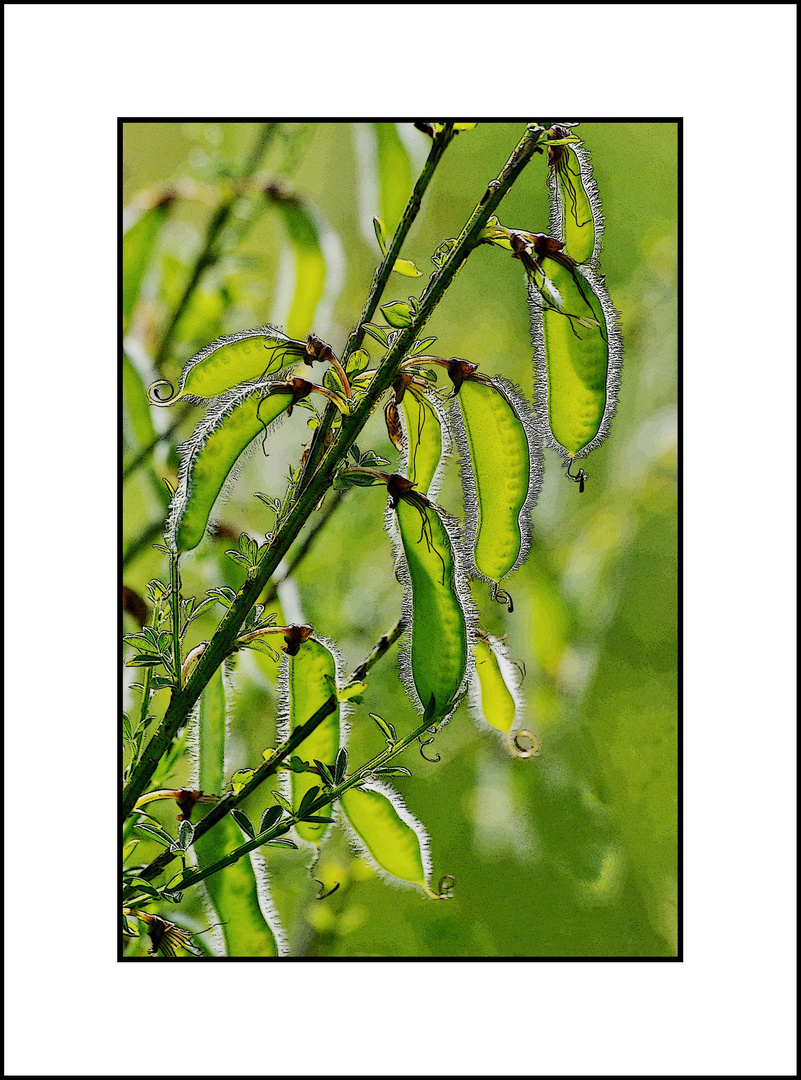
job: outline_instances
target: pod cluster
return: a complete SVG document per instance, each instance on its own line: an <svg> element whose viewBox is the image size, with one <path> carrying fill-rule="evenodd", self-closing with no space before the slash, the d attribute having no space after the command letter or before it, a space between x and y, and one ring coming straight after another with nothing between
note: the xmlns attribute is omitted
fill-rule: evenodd
<svg viewBox="0 0 801 1080"><path fill-rule="evenodd" d="M548 133L557 145L549 147L550 235L518 233L512 237L513 250L527 268L532 339L535 350L535 386L538 428L547 444L565 457L569 475L583 486L587 475L581 470L576 477L569 470L574 459L585 457L605 439L616 407L622 357L619 316L611 302L599 264L603 227L601 204L587 151L568 126L556 125Z"/></svg>

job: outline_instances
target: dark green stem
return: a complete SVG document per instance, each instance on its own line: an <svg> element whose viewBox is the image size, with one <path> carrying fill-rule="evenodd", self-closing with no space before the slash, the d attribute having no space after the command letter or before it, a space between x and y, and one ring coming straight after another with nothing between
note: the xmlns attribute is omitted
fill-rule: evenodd
<svg viewBox="0 0 801 1080"><path fill-rule="evenodd" d="M431 149L405 209L401 220L383 260L376 271L370 290L357 326L348 338L341 360L342 367L346 368L349 357L361 347L366 332L364 326L372 320L408 233L421 208L423 198L438 165L453 136L452 128L446 128L433 142ZM301 492L308 478L312 476L323 455L336 412L330 402L313 438L306 464L297 489Z"/></svg>
<svg viewBox="0 0 801 1080"><path fill-rule="evenodd" d="M479 242L481 231L501 200L536 150L542 129L533 125L528 128L496 180L487 189L441 268L430 280L411 325L401 331L379 367L362 400L351 416L343 421L339 438L324 457L270 543L254 576L242 586L187 683L172 698L163 718L131 776L123 794L122 813L125 818L147 786L159 761L187 719L202 691L233 646L246 616L273 575L305 523L332 483L335 473L383 394L392 384L402 361L471 251Z"/></svg>

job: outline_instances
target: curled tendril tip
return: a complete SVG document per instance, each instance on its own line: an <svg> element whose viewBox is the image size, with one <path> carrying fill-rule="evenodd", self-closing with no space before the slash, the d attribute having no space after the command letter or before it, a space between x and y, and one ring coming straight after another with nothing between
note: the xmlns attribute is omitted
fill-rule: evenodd
<svg viewBox="0 0 801 1080"><path fill-rule="evenodd" d="M433 743L435 735L433 735L423 742L422 738L419 739L420 745L420 754L423 759L431 763L437 763L441 761L441 757L437 752L436 756L432 757L427 756L424 748Z"/></svg>
<svg viewBox="0 0 801 1080"><path fill-rule="evenodd" d="M527 730L520 730L512 737L507 734L507 743L510 750L515 756L521 759L525 759L539 754L539 742L535 735ZM526 742L520 742L521 738ZM527 741L531 745L526 745Z"/></svg>
<svg viewBox="0 0 801 1080"><path fill-rule="evenodd" d="M177 396L173 385L169 380L162 379L155 382L150 385L147 391L148 401L152 404L159 406L165 406L171 404ZM169 392L166 397L162 397L157 390L161 387L169 387Z"/></svg>

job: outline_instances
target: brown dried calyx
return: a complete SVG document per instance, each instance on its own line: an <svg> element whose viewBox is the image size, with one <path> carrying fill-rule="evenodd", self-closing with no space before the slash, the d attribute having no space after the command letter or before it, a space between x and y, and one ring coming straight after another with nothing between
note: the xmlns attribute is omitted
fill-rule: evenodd
<svg viewBox="0 0 801 1080"><path fill-rule="evenodd" d="M391 474L386 481L388 493L392 502L392 509L396 509L401 499L413 499L413 501L423 500L429 502L421 493L414 491L415 484L399 474Z"/></svg>
<svg viewBox="0 0 801 1080"><path fill-rule="evenodd" d="M309 640L313 632L313 627L308 624L300 625L294 624L284 628L284 633L285 645L281 648L288 656L295 656L299 651L300 645Z"/></svg>
<svg viewBox="0 0 801 1080"><path fill-rule="evenodd" d="M309 381L296 377L284 382L276 382L270 385L266 392L269 395L281 393L286 394L291 394L292 398L287 410L287 415L291 416L294 405L299 401L309 396L313 389L316 389L315 384Z"/></svg>
<svg viewBox="0 0 801 1080"><path fill-rule="evenodd" d="M317 361L322 362L329 362L336 359L335 355L329 345L313 334L309 334L306 344L307 363L312 364Z"/></svg>

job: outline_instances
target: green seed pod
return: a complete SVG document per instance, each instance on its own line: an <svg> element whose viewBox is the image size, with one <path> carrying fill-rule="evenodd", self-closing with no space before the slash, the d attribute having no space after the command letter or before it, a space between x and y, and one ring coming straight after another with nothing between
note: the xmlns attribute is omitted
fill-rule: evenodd
<svg viewBox="0 0 801 1080"><path fill-rule="evenodd" d="M450 450L450 438L442 409L436 400L414 385L409 385L401 397L401 408L405 429L405 451L401 467L408 479L414 482L418 491L433 498L437 492L444 463Z"/></svg>
<svg viewBox="0 0 801 1080"><path fill-rule="evenodd" d="M455 523L425 498L410 490L396 496L393 476L387 485L391 496L397 499L397 509L388 508L385 524L394 544L398 575L404 587L403 613L406 625L411 627L411 644L402 650L400 660L401 677L409 697L423 713L434 698L433 722L443 722L455 708L464 684L467 658L468 620L472 621L472 606L459 562L459 541Z"/></svg>
<svg viewBox="0 0 801 1080"><path fill-rule="evenodd" d="M226 956L277 956L287 951L285 937L272 905L263 857L254 851L205 880L202 888L213 908L209 915L223 924L215 936L223 940ZM201 696L199 708L190 726L190 752L195 762L194 783L205 791L222 794L224 786L227 732L226 701L228 689L221 668L214 675ZM211 830L194 841L199 866L208 866L243 843L243 834L229 814Z"/></svg>
<svg viewBox="0 0 801 1080"><path fill-rule="evenodd" d="M306 722L334 694L339 683L338 661L333 649L333 644L314 637L300 645L296 654L288 658L279 678L279 698L282 704L279 726L282 740L288 738L292 731ZM332 767L340 746L340 732L344 707L338 702L336 709L298 746L293 755L312 765L316 759ZM290 772L289 796L293 809L297 809L308 789L324 783L316 773ZM328 826L324 823L298 822L294 829L301 839L319 844Z"/></svg>
<svg viewBox="0 0 801 1080"><path fill-rule="evenodd" d="M530 756L537 751L537 739L529 732L519 732L513 738L510 733L524 710L524 702L519 690L519 673L508 657L505 647L499 639L479 632L472 648L475 666L470 679L470 701L471 711L475 719L486 724L503 733L508 748L518 757ZM532 743L531 747L525 746L517 740L522 736Z"/></svg>
<svg viewBox="0 0 801 1080"><path fill-rule="evenodd" d="M355 847L383 876L389 876L396 882L403 882L418 886L432 896L428 883L431 871L428 837L424 828L409 812L398 795L382 785L372 782L369 788L351 788L342 795L340 804Z"/></svg>
<svg viewBox="0 0 801 1080"><path fill-rule="evenodd" d="M622 358L622 348L616 312L607 293L602 276L590 268L571 265L571 260L544 258L543 269L561 296L561 311L544 302L531 281L528 288L533 342L535 349L535 382L537 405L537 426L548 444L568 458L568 467L574 458L586 456L605 439L615 410Z"/></svg>
<svg viewBox="0 0 801 1080"><path fill-rule="evenodd" d="M246 382L256 382L285 370L305 358L305 344L288 337L275 327L267 325L262 327L223 336L210 343L188 361L183 370L178 391L165 400L159 396L158 388L169 384L162 380L153 384L147 392L151 403L162 406L171 405L182 399L194 402L219 396Z"/></svg>
<svg viewBox="0 0 801 1080"><path fill-rule="evenodd" d="M211 409L188 441L177 449L181 458L178 476L178 485L172 501L167 528L167 539L178 552L190 551L199 544L207 527L213 506L237 461L257 436L265 434L269 425L291 405L289 394L264 395L269 383L255 386L247 386L223 396Z"/></svg>
<svg viewBox="0 0 801 1080"><path fill-rule="evenodd" d="M122 242L123 276L122 299L123 333L127 332L133 310L139 297L142 282L146 271L151 260L156 241L172 200L172 193L167 191L155 203L138 214L133 210L125 212L130 222L124 226Z"/></svg>
<svg viewBox="0 0 801 1080"><path fill-rule="evenodd" d="M476 575L496 584L524 562L529 550L530 516L542 483L542 452L535 430L534 414L522 394L509 380L497 378L491 382L474 381L468 375L460 385L451 412L461 459L468 541L472 550Z"/></svg>
<svg viewBox="0 0 801 1080"><path fill-rule="evenodd" d="M600 198L592 173L589 155L582 142L553 147L548 149L550 208L550 231L553 236L564 242L567 253L579 263L591 262L597 264L602 245L603 219ZM551 138L562 139L573 135L569 128L555 125L548 133Z"/></svg>

